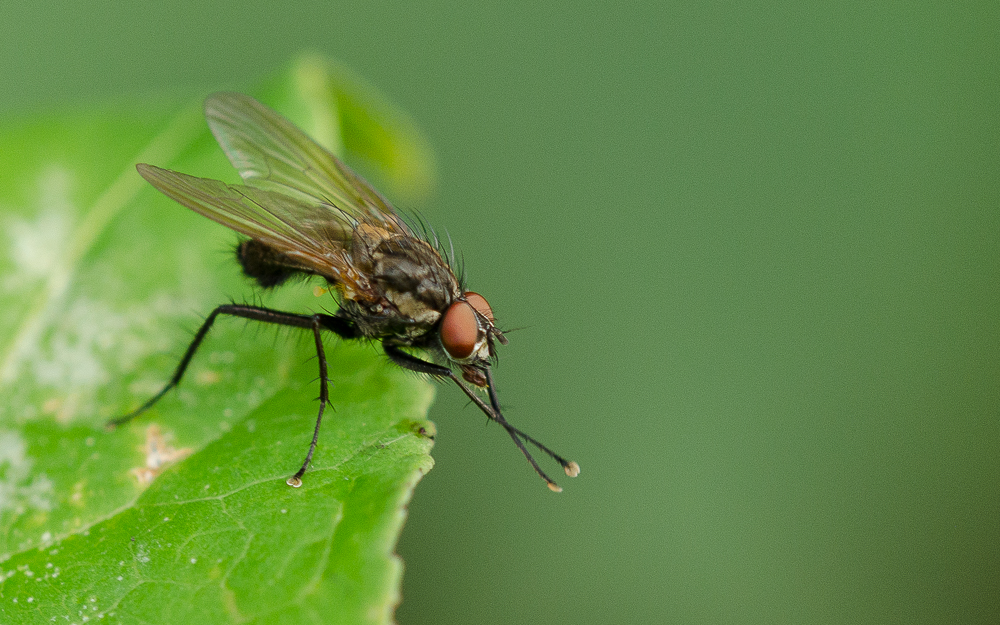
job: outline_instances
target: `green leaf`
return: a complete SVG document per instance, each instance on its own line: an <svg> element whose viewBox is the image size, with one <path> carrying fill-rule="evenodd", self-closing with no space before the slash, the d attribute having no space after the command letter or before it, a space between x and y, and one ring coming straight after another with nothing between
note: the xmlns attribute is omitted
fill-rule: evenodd
<svg viewBox="0 0 1000 625"><path fill-rule="evenodd" d="M44 114L0 126L0 411L0 623L69 622L327 623L390 622L398 594L402 563L392 554L414 485L431 467L432 424L424 419L434 393L429 383L386 362L374 346L327 339L332 409L327 411L314 461L298 490L284 483L303 461L315 422L318 371L311 338L302 332L221 318L196 356L181 387L126 427L106 433L104 422L135 407L164 384L204 315L230 298L303 313L336 308L330 294L317 298L305 284L266 294L251 289L230 257L235 235L156 194L134 171L135 162L147 162L198 175L236 182L236 176L201 120L200 103L165 102L115 106L101 111ZM368 88L346 79L328 62L308 56L254 94L351 156L359 152L383 173L390 192L428 186L430 175L414 187L398 174L410 159L426 157L425 143L409 122ZM366 135L400 150L363 149ZM368 103L363 110L342 105L346 101Z"/></svg>

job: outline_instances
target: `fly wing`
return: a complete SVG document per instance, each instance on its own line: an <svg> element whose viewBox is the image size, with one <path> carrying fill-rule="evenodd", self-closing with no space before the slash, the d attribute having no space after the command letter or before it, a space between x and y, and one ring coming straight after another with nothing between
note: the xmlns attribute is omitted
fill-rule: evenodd
<svg viewBox="0 0 1000 625"><path fill-rule="evenodd" d="M271 191L240 185L230 185L213 179L201 178L140 163L136 170L155 188L184 206L235 231L262 242L285 255L305 269L329 278L341 284L351 293L368 290L367 282L352 265L346 248L354 231L347 218L335 207L317 204Z"/></svg>
<svg viewBox="0 0 1000 625"><path fill-rule="evenodd" d="M409 230L397 215L388 201L361 177L284 117L250 97L239 93L221 92L209 96L205 103L206 119L216 139L247 185L320 205L336 207L342 213L338 218L353 217L355 226L362 222L372 224L395 233L410 234Z"/></svg>

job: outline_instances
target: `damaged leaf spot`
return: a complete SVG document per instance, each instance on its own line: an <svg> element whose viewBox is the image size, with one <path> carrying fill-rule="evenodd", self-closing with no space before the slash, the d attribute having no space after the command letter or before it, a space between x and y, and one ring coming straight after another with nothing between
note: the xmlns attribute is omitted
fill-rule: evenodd
<svg viewBox="0 0 1000 625"><path fill-rule="evenodd" d="M158 425L152 424L146 428L146 443L142 448L146 455L145 466L133 468L131 472L137 479L141 486L147 486L168 466L188 456L194 451L190 448L176 448L171 444L172 434L164 435Z"/></svg>

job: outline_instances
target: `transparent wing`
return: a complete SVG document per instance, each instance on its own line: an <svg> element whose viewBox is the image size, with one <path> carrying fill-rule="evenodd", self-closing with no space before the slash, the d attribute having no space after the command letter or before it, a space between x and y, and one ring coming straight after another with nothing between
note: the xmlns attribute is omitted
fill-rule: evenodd
<svg viewBox="0 0 1000 625"><path fill-rule="evenodd" d="M270 191L241 185L229 185L213 179L200 178L140 163L136 170L155 188L184 206L235 231L262 242L285 255L302 268L333 279L352 291L366 291L369 285L351 263L347 248L353 233L351 221L334 207L316 204Z"/></svg>
<svg viewBox="0 0 1000 625"><path fill-rule="evenodd" d="M247 185L320 205L333 206L359 222L371 223L393 232L411 234L389 202L361 177L284 117L250 97L239 93L221 92L209 96L204 104L207 121L218 142Z"/></svg>

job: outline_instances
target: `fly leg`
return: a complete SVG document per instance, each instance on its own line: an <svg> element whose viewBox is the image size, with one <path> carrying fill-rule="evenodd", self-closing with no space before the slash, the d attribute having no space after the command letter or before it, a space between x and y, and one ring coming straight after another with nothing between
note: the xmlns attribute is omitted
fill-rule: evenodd
<svg viewBox="0 0 1000 625"><path fill-rule="evenodd" d="M319 398L320 404L313 435L305 460L299 470L285 482L290 486L297 488L302 484L301 478L311 462L317 444L322 416L329 399L328 391L327 364L321 336L321 316L313 315L311 319L319 365L320 394Z"/></svg>
<svg viewBox="0 0 1000 625"><path fill-rule="evenodd" d="M580 471L580 467L576 462L567 460L524 432L512 427L511 429L528 442L532 444L558 462L568 476L575 477L579 475ZM487 367L485 372L487 377L488 391L492 406L497 414L500 414L499 403L494 384L491 369Z"/></svg>
<svg viewBox="0 0 1000 625"><path fill-rule="evenodd" d="M356 338L360 335L355 326L340 317L321 314L316 314L309 316L291 315L309 320L314 336L319 368L320 394L319 398L320 404L313 435L305 460L299 470L285 482L289 485L296 488L300 487L302 483L301 479L310 464L317 445L321 422L325 408L329 402L327 366L321 333L321 329L327 329L346 339Z"/></svg>
<svg viewBox="0 0 1000 625"><path fill-rule="evenodd" d="M357 330L344 320L325 314L304 315L279 311L261 307L235 304L229 304L216 307L205 320L195 335L169 381L159 392L136 409L107 423L109 429L124 424L143 413L155 404L172 389L178 386L195 354L219 315L226 315L285 326L313 330L320 371L320 404L313 436L305 461L295 475L287 481L290 486L300 486L302 476L310 463L317 444L321 420L329 399L326 360L321 338L321 330L327 329L345 338L356 338Z"/></svg>
<svg viewBox="0 0 1000 625"><path fill-rule="evenodd" d="M260 307L234 304L219 305L207 317L191 342L169 381L161 390L135 410L107 422L107 427L111 429L130 421L147 410L155 404L181 381L193 357L219 315L226 315L294 327L311 328L313 324L311 316L282 312Z"/></svg>
<svg viewBox="0 0 1000 625"><path fill-rule="evenodd" d="M450 368L425 361L413 356L394 345L383 343L384 351L394 363L406 369L439 377L444 377L452 379L474 403L492 420L500 424L508 433L539 476L545 481L550 489L558 493L562 489L542 470L523 444L522 438L535 446L558 462L569 476L574 477L579 474L579 467L576 462L568 461L523 432L509 424L503 416L500 410L489 369L487 369L487 376L491 406L460 380Z"/></svg>

